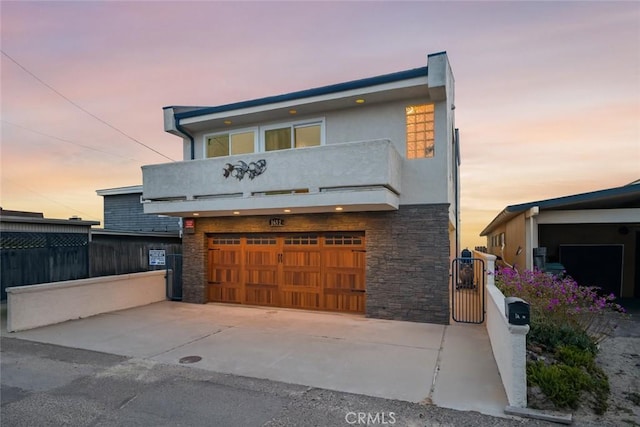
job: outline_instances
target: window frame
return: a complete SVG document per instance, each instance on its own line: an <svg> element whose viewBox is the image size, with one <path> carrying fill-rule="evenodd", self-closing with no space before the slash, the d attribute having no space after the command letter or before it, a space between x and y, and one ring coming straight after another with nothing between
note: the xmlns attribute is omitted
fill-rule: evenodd
<svg viewBox="0 0 640 427"><path fill-rule="evenodd" d="M253 145L253 153L244 153L247 154L251 154L258 153L259 147L258 135L259 131L259 127L253 126L255 127L242 128L203 134L203 159L217 158L228 157L236 154L231 154L231 136L234 134L253 133L254 144ZM208 139L220 135L229 135L229 154L225 156L208 157ZM236 155L242 155L241 153Z"/></svg>
<svg viewBox="0 0 640 427"><path fill-rule="evenodd" d="M259 127L259 152L264 153L274 151L278 151L294 149L311 148L315 146L307 147L295 147L295 129L298 127L308 127L316 125L320 125L320 144L317 146L322 146L326 145L325 136L325 117L316 118L294 121L282 122L265 125ZM291 147L280 150L276 150L266 151L266 139L265 135L266 131L286 128L288 127L291 131Z"/></svg>

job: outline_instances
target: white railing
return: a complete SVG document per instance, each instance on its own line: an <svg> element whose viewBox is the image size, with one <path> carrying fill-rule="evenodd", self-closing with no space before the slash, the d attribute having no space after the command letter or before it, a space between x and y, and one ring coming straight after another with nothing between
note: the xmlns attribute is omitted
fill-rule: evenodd
<svg viewBox="0 0 640 427"><path fill-rule="evenodd" d="M527 407L526 353L526 335L529 330L529 325L514 325L508 323L505 313L505 297L495 285L495 256L475 251L473 256L484 260L486 268L485 285L486 297L486 326L494 356L510 406L523 408Z"/></svg>

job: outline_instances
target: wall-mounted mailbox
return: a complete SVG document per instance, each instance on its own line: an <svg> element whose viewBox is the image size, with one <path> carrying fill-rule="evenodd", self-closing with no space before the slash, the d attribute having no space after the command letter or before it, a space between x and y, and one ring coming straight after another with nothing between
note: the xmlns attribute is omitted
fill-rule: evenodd
<svg viewBox="0 0 640 427"><path fill-rule="evenodd" d="M530 307L528 303L520 298L514 297L506 297L505 300L505 312L507 320L510 324L519 325L526 325L530 324Z"/></svg>

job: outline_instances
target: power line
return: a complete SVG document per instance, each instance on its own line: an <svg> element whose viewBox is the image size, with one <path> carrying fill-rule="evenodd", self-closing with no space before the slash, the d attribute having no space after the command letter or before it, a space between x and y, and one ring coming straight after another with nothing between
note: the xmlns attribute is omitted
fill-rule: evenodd
<svg viewBox="0 0 640 427"><path fill-rule="evenodd" d="M67 97L45 82L1 49L1 53L14 63L25 72L42 84L74 106L90 116L116 131L136 143L171 161L176 161L153 148L145 144L131 136L97 116L90 112Z"/></svg>
<svg viewBox="0 0 640 427"><path fill-rule="evenodd" d="M1 179L8 181L41 197L49 201L59 205L76 212L81 214L86 217L91 217L91 215L64 204L56 200L50 198L41 193L30 188L21 183L19 183L5 176Z"/></svg>
<svg viewBox="0 0 640 427"><path fill-rule="evenodd" d="M128 158L124 156L106 151L93 147L85 145L69 140L51 135L10 122L3 119L0 119L1 122L30 132L60 141L98 152L122 158L126 160L132 161L139 162L139 160L132 158Z"/></svg>

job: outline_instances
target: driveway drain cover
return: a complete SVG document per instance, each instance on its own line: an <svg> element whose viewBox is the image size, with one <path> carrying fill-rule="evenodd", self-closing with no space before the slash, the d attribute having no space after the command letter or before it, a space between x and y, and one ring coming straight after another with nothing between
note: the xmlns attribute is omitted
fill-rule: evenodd
<svg viewBox="0 0 640 427"><path fill-rule="evenodd" d="M179 358L179 363L184 364L189 364L198 362L203 358L199 356L187 356L180 359Z"/></svg>

